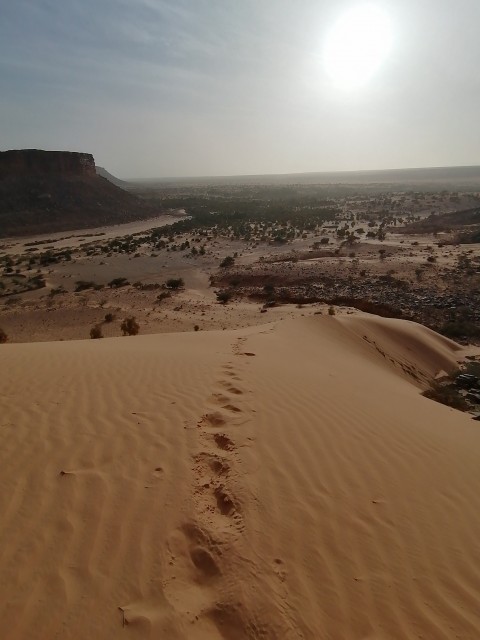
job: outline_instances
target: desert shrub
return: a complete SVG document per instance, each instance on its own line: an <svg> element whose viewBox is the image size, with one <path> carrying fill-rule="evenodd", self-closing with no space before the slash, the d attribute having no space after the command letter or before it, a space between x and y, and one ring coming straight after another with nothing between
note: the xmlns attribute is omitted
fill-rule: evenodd
<svg viewBox="0 0 480 640"><path fill-rule="evenodd" d="M152 291L160 288L161 285L158 283L150 283L144 284L139 281L133 283L133 287L140 290L145 291Z"/></svg>
<svg viewBox="0 0 480 640"><path fill-rule="evenodd" d="M334 316L336 312L335 313L335 309L334 306L330 306L328 310L328 313L330 316Z"/></svg>
<svg viewBox="0 0 480 640"><path fill-rule="evenodd" d="M115 318L114 314L111 313L107 313L105 316L104 321L107 323L112 323Z"/></svg>
<svg viewBox="0 0 480 640"><path fill-rule="evenodd" d="M172 279L167 280L165 284L165 286L169 289L177 290L177 289L185 287L184 286L184 282L183 278L170 278Z"/></svg>
<svg viewBox="0 0 480 640"><path fill-rule="evenodd" d="M229 291L225 290L221 290L221 291L216 292L217 301L223 304L227 304L231 299L233 294Z"/></svg>
<svg viewBox="0 0 480 640"><path fill-rule="evenodd" d="M90 329L90 338L93 339L98 339L103 338L102 330L100 325L96 325Z"/></svg>
<svg viewBox="0 0 480 640"><path fill-rule="evenodd" d="M29 289L34 289L43 288L46 286L46 282L45 277L41 274L37 274L29 279L27 285Z"/></svg>
<svg viewBox="0 0 480 640"><path fill-rule="evenodd" d="M63 294L67 292L63 286L60 286L56 288L52 288L49 293L50 296L53 297L56 295Z"/></svg>
<svg viewBox="0 0 480 640"><path fill-rule="evenodd" d="M84 290L91 289L97 290L102 288L102 285L99 285L92 281L77 281L76 283L75 292L80 292Z"/></svg>
<svg viewBox="0 0 480 640"><path fill-rule="evenodd" d="M128 286L130 284L127 278L123 277L118 277L120 278L115 278L108 283L108 286L112 288L119 288L124 286Z"/></svg>
<svg viewBox="0 0 480 640"><path fill-rule="evenodd" d="M196 332L199 331L200 328L199 325L195 325L194 327L194 331Z"/></svg>
<svg viewBox="0 0 480 640"><path fill-rule="evenodd" d="M164 291L157 296L157 301L160 302L165 299L171 297L171 293L168 291Z"/></svg>
<svg viewBox="0 0 480 640"><path fill-rule="evenodd" d="M438 383L433 383L430 389L426 390L422 395L425 397L450 407L463 411L467 411L470 407L462 395L458 392L456 388L451 385L442 385Z"/></svg>
<svg viewBox="0 0 480 640"><path fill-rule="evenodd" d="M235 261L234 257L232 256L227 256L221 261L220 266L220 267L225 268L227 268L234 265Z"/></svg>
<svg viewBox="0 0 480 640"><path fill-rule="evenodd" d="M121 323L121 329L124 336L128 335L130 336L138 334L139 330L139 326L134 316L126 319Z"/></svg>
<svg viewBox="0 0 480 640"><path fill-rule="evenodd" d="M8 341L8 337L5 331L1 328L0 329L0 344L3 344L7 342Z"/></svg>

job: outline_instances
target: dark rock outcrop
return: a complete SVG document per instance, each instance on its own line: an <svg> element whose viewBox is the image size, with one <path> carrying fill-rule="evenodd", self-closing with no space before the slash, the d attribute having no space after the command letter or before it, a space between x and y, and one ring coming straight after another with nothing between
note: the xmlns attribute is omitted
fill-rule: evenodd
<svg viewBox="0 0 480 640"><path fill-rule="evenodd" d="M113 184L97 174L93 156L85 153L31 150L0 152L0 237L28 235L87 228L129 222L158 215L161 211L145 201Z"/></svg>

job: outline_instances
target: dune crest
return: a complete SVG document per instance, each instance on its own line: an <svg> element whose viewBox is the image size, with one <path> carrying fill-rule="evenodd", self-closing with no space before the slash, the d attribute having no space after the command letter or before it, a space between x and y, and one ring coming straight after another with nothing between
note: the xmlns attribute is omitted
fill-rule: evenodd
<svg viewBox="0 0 480 640"><path fill-rule="evenodd" d="M480 524L479 465L480 431L470 416L425 399L419 392L441 370L453 370L462 353L456 344L415 323L358 315L337 317L318 316L237 330L155 335L87 341L1 345L2 412L0 420L0 514L0 620L3 638L158 638L204 640L349 638L479 638L480 569L477 536Z"/></svg>

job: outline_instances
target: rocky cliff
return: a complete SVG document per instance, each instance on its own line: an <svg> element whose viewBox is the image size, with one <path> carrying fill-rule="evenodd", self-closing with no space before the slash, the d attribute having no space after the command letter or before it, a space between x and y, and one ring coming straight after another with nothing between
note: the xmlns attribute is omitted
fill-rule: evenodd
<svg viewBox="0 0 480 640"><path fill-rule="evenodd" d="M93 156L85 153L31 150L0 152L0 237L46 233L116 224L152 217L161 213L159 209L120 188L97 174Z"/></svg>
<svg viewBox="0 0 480 640"><path fill-rule="evenodd" d="M0 179L9 176L61 175L94 176L96 172L94 159L92 154L61 151L45 151L34 149L12 150L0 152Z"/></svg>

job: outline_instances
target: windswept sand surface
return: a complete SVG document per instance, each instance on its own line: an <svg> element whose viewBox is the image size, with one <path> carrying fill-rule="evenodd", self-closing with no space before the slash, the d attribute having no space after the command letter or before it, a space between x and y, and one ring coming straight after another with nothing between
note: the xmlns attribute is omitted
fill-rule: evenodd
<svg viewBox="0 0 480 640"><path fill-rule="evenodd" d="M301 318L240 330L156 335L88 341L1 345L0 438L0 634L3 639L85 639L152 638L200 640L283 639L478 639L480 635L480 490L480 426L470 417L426 399L419 394L426 377L451 368L462 354L456 345L416 324L361 315Z"/></svg>

